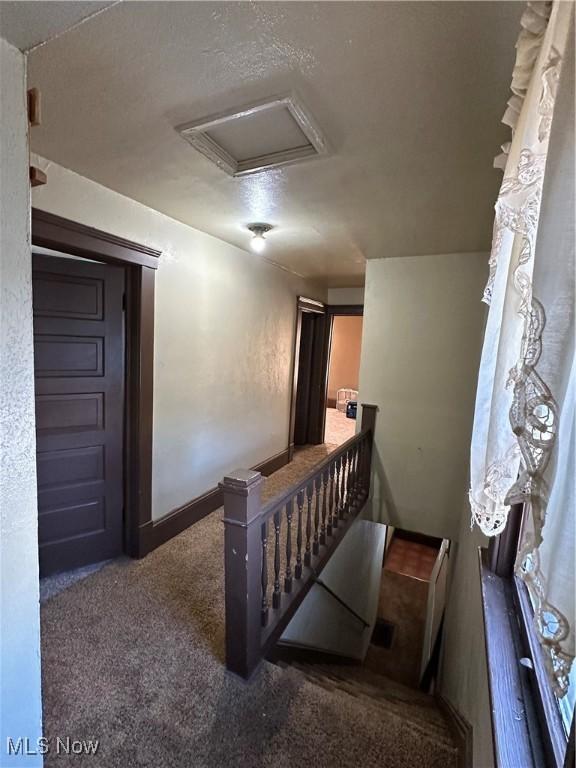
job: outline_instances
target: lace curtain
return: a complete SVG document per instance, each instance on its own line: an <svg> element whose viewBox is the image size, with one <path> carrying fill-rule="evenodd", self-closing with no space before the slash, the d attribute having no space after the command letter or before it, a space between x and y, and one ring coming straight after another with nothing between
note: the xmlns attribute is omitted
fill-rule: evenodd
<svg viewBox="0 0 576 768"><path fill-rule="evenodd" d="M574 7L573 2L529 3L522 20L510 100L504 119L513 129L513 139L494 163L500 167L505 160L504 178L497 202L489 277L483 300L490 305L479 374L472 444L470 501L474 522L490 537L505 529L510 503L525 502L529 511L522 537L516 572L526 581L535 611L536 630L543 647L553 687L560 697L567 692L570 667L574 656L574 140Z"/></svg>

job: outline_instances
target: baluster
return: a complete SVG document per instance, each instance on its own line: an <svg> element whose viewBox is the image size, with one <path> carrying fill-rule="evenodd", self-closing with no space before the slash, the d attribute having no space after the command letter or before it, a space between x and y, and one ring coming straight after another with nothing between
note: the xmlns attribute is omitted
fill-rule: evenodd
<svg viewBox="0 0 576 768"><path fill-rule="evenodd" d="M346 516L346 474L347 456L345 452L342 457L341 489L340 494L340 517L343 518Z"/></svg>
<svg viewBox="0 0 576 768"><path fill-rule="evenodd" d="M329 474L328 473L328 469L325 469L322 475L323 494L322 507L322 518L320 536L320 544L324 545L326 544L327 524L327 491ZM329 526L329 519L328 524Z"/></svg>
<svg viewBox="0 0 576 768"><path fill-rule="evenodd" d="M348 490L348 505L349 511L351 511L355 503L355 446L351 446L348 453L349 457Z"/></svg>
<svg viewBox="0 0 576 768"><path fill-rule="evenodd" d="M292 547L292 527L293 505L293 498L286 505L287 534L286 547L286 568L284 584L284 591L289 594L292 590L292 569L291 565Z"/></svg>
<svg viewBox="0 0 576 768"><path fill-rule="evenodd" d="M348 492L347 496L348 508L348 512L350 513L354 505L354 446L348 450L348 457L349 465L347 486Z"/></svg>
<svg viewBox="0 0 576 768"><path fill-rule="evenodd" d="M341 457L337 457L335 464L335 487L334 510L334 521L333 523L334 527L338 527L338 522L340 514L340 479L341 461Z"/></svg>
<svg viewBox="0 0 576 768"><path fill-rule="evenodd" d="M320 517L320 504L321 506L320 495L321 485L322 479L320 474L318 474L315 479L315 501L313 545L312 549L314 556L319 554Z"/></svg>
<svg viewBox="0 0 576 768"><path fill-rule="evenodd" d="M363 497L364 487L363 463L364 449L364 439L359 443L358 450L358 470L357 468L358 476L358 493L361 498Z"/></svg>
<svg viewBox="0 0 576 768"><path fill-rule="evenodd" d="M358 453L359 453L358 464L358 476L359 494L362 499L364 497L365 479L364 467L365 447L364 437L360 443Z"/></svg>
<svg viewBox="0 0 576 768"><path fill-rule="evenodd" d="M349 514L352 510L353 498L353 450L349 448L348 455L348 465L347 488L347 508Z"/></svg>
<svg viewBox="0 0 576 768"><path fill-rule="evenodd" d="M361 443L360 448L361 452L360 473L360 479L362 496L364 499L368 487L367 464L367 447L366 438L364 438Z"/></svg>
<svg viewBox="0 0 576 768"><path fill-rule="evenodd" d="M304 560L304 564L307 566L311 566L311 545L312 523L312 512L313 488L313 483L311 483L307 486L306 493L307 510L306 517L306 536Z"/></svg>
<svg viewBox="0 0 576 768"><path fill-rule="evenodd" d="M334 506L334 482L335 466L333 462L329 466L329 476L330 480L329 497L328 522L328 535L332 536L333 528L337 528L337 523L334 519L334 514L333 510Z"/></svg>
<svg viewBox="0 0 576 768"><path fill-rule="evenodd" d="M268 540L268 526L267 521L262 524L261 529L262 558L261 577L262 600L261 605L261 618L262 626L267 626L268 620L268 600L267 596L268 582L267 546Z"/></svg>
<svg viewBox="0 0 576 768"><path fill-rule="evenodd" d="M347 496L348 512L351 513L354 501L353 489L354 477L354 450L352 447L348 452L348 460L349 464L347 486Z"/></svg>
<svg viewBox="0 0 576 768"><path fill-rule="evenodd" d="M301 553L302 549L302 519L303 513L304 493L301 489L297 494L298 519L297 524L297 551L296 555L295 578L300 580L302 576L302 557Z"/></svg>
<svg viewBox="0 0 576 768"><path fill-rule="evenodd" d="M353 503L357 504L359 497L359 456L360 444L357 444L354 449L354 470L353 493Z"/></svg>
<svg viewBox="0 0 576 768"><path fill-rule="evenodd" d="M280 523L281 525L280 511L276 511L274 515L275 548L274 553L274 581L272 603L274 609L280 608L281 601L280 578Z"/></svg>

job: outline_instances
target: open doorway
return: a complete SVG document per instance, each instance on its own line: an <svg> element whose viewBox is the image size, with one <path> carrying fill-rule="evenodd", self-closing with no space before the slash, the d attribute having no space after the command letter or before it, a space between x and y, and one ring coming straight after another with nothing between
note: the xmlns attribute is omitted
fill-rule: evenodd
<svg viewBox="0 0 576 768"><path fill-rule="evenodd" d="M299 297L297 305L297 319L294 360L294 372L290 429L290 460L295 448L324 444L327 451L334 450L355 434L356 424L359 369L360 365L363 312L363 305L326 306L315 300Z"/></svg>
<svg viewBox="0 0 576 768"><path fill-rule="evenodd" d="M324 441L327 445L340 445L354 435L356 430L356 423L363 316L363 309L360 305L353 307L329 307L328 312L330 336L329 336Z"/></svg>
<svg viewBox="0 0 576 768"><path fill-rule="evenodd" d="M366 660L367 665L373 672L383 675L404 685L429 691L437 672L443 619L445 607L450 548L450 541L388 526L382 568L377 621Z"/></svg>

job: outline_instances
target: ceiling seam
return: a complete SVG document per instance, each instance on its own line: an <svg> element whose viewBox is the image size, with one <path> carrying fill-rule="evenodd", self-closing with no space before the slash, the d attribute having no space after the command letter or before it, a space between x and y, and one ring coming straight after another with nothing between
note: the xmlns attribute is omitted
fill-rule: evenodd
<svg viewBox="0 0 576 768"><path fill-rule="evenodd" d="M110 10L122 2L122 0L115 0L107 6L99 9L91 13L87 16L63 30L57 32L47 39L28 48L23 49L23 53L27 55L40 48L46 45L65 34L79 27L85 23Z"/></svg>

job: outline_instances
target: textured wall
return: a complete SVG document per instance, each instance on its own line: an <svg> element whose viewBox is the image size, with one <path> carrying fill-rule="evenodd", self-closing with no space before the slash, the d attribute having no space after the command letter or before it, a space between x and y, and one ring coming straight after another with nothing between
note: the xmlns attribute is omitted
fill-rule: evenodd
<svg viewBox="0 0 576 768"><path fill-rule="evenodd" d="M458 536L462 505L467 489L469 450L484 312L480 299L487 274L487 254L449 254L376 260L367 262L367 271L360 380L360 401L378 404L380 410L377 417L374 498L382 520L396 526L450 539Z"/></svg>
<svg viewBox="0 0 576 768"><path fill-rule="evenodd" d="M27 121L25 105L25 60L23 55L0 38L0 403L0 569L1 573L0 620L1 707L0 764L3 768L13 765L42 765L42 757L10 757L6 754L8 738L29 737L33 750L41 730L38 566L32 327L31 266L29 239L29 203Z"/></svg>
<svg viewBox="0 0 576 768"><path fill-rule="evenodd" d="M157 280L155 331L155 369L153 483L153 517L158 518L215 486L226 472L239 466L252 466L287 448L296 306L296 297L300 294L324 300L325 292L256 256L185 225L54 164L38 160L49 176L49 184L34 191L33 204L39 208L163 250Z"/></svg>

